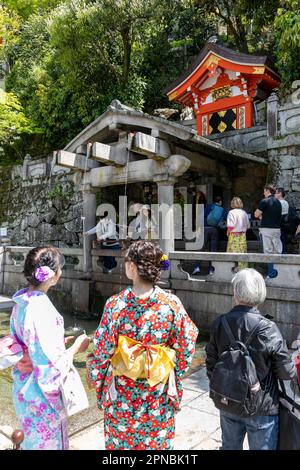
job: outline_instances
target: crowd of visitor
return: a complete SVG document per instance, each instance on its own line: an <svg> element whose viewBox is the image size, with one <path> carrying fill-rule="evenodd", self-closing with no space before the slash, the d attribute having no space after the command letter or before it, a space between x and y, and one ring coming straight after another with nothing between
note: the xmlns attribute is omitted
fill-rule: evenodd
<svg viewBox="0 0 300 470"><path fill-rule="evenodd" d="M104 412L105 445L107 450L169 450L173 448L175 433L175 420L183 394L182 378L189 368L194 354L198 330L178 297L158 287L161 271L169 268L169 261L157 243L142 239L151 229L149 222L149 207L135 205L136 212L130 227L137 236L125 253L125 272L132 285L107 300L98 326L93 337L93 352L87 356L87 385L95 389L98 405ZM14 406L25 438L21 448L29 450L65 450L69 448L68 433L68 417L88 406L87 396L79 375L73 365L73 359L76 354L87 350L90 340L84 333L76 338L64 338L64 320L48 297L48 290L57 284L62 274L64 259L58 249L53 247L39 247L31 250L26 257L24 271L28 286L12 296L15 303L10 322L10 335L0 340L0 368L12 367ZM219 410L222 435L222 449L242 449L244 438L247 433L250 450L270 450L278 448L279 406L278 380L296 380L296 369L281 333L275 323L259 312L258 307L264 303L266 296L266 286L263 277L256 270L247 268L247 263L239 262L232 281L234 307L227 313L222 312L212 325L210 339L206 347L206 364L210 387L210 396ZM227 253L247 253L246 233L251 224L240 197L233 197L229 212L224 208L220 196L212 204L205 204L204 223L204 250L218 251L219 231L226 228L228 238ZM259 220L264 254L281 254L286 248L286 236L284 232L289 220L290 209L283 190L268 185L254 215ZM106 211L85 235L96 234L102 248L116 249L120 247L116 227ZM115 267L115 258L109 257L104 268L109 272ZM278 274L270 262L267 277L271 278ZM194 274L201 274L201 265L196 264ZM210 274L214 270L210 263Z"/></svg>

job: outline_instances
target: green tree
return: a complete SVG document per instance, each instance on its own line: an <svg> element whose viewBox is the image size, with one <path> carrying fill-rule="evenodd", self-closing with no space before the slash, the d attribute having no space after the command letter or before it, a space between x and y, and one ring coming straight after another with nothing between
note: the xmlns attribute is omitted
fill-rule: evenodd
<svg viewBox="0 0 300 470"><path fill-rule="evenodd" d="M35 128L30 121L24 114L23 109L19 101L14 94L0 90L0 164L8 163L5 157L8 151L14 161L18 161L20 158L18 151L18 142L22 136L39 132L39 129Z"/></svg>
<svg viewBox="0 0 300 470"><path fill-rule="evenodd" d="M283 80L285 87L289 88L293 81L300 78L300 63L299 59L300 55L300 4L299 0L285 0L281 2L282 6L278 11L275 21L276 34L278 42L277 55L277 65Z"/></svg>
<svg viewBox="0 0 300 470"><path fill-rule="evenodd" d="M206 41L211 35L215 34L216 28L216 22L212 15L207 15L205 8L195 4L194 0L179 0L181 1L164 2L160 7L161 18L144 50L143 57L142 69L148 85L146 90L145 99L145 110L151 113L155 108L171 106L168 100L162 93L162 90L174 80L185 68L189 66L204 45Z"/></svg>
<svg viewBox="0 0 300 470"><path fill-rule="evenodd" d="M226 25L228 32L228 37L232 39L234 46L239 50L246 53L252 52L261 49L265 50L268 43L273 44L272 27L278 6L279 6L279 0L195 0L195 2L203 7Z"/></svg>
<svg viewBox="0 0 300 470"><path fill-rule="evenodd" d="M161 90L178 76L204 44L206 39L215 32L215 18L192 0L69 0L54 3L56 7L49 9L42 7L46 2L40 2L40 7L32 0L28 4L20 0L10 7L21 23L5 46L6 58L11 66L6 82L7 90L16 94L24 109L25 114L42 133L32 136L32 155L42 156L54 148L61 148L89 123L102 114L114 98L130 106L152 112L154 108L169 105ZM23 10L24 5L30 9Z"/></svg>
<svg viewBox="0 0 300 470"><path fill-rule="evenodd" d="M11 12L17 13L17 15L26 20L30 15L39 12L46 10L50 10L63 1L61 0L2 0L0 5L7 7Z"/></svg>

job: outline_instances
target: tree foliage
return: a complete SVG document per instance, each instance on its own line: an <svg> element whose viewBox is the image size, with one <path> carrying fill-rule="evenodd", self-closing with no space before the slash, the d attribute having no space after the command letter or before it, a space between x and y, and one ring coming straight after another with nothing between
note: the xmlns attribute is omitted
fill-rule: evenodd
<svg viewBox="0 0 300 470"><path fill-rule="evenodd" d="M300 63L299 59L300 55L300 4L299 0L285 0L281 2L282 6L278 11L275 22L275 26L277 34L278 43L277 64L278 67L285 85L290 86L294 80L300 79Z"/></svg>
<svg viewBox="0 0 300 470"><path fill-rule="evenodd" d="M150 113L157 107L171 106L161 91L188 66L210 36L218 34L222 25L221 39L223 43L238 50L251 53L267 53L275 58L286 83L299 76L299 1L293 0L54 0L3 0L0 4L0 36L5 39L5 45L0 48L0 59L7 64L6 91L16 98L22 109L13 111L28 120L30 129L39 129L38 133L20 132L15 128L19 153L25 148L35 156L42 156L56 148L61 148L88 124L102 113L113 99L118 99L125 104Z"/></svg>
<svg viewBox="0 0 300 470"><path fill-rule="evenodd" d="M35 128L30 121L24 114L23 109L19 101L13 93L7 93L0 89L0 143L1 141L0 150L0 162L2 164L7 162L6 154L10 156L10 160L16 161L20 160L21 156L18 150L20 140L23 135L27 135L39 132L39 129Z"/></svg>
<svg viewBox="0 0 300 470"><path fill-rule="evenodd" d="M260 49L265 50L268 45L271 50L270 44L273 38L271 25L273 24L277 8L279 5L279 0L195 0L200 6L206 6L207 10L213 14L217 18L225 24L228 29L228 35L235 47L242 52L249 53Z"/></svg>

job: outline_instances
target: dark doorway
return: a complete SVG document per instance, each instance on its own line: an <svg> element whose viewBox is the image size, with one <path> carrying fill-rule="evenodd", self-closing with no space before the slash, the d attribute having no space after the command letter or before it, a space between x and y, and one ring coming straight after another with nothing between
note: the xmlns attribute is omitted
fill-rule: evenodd
<svg viewBox="0 0 300 470"><path fill-rule="evenodd" d="M213 185L213 202L214 202L216 197L218 197L218 196L222 198L223 201L223 189L222 187L217 185Z"/></svg>

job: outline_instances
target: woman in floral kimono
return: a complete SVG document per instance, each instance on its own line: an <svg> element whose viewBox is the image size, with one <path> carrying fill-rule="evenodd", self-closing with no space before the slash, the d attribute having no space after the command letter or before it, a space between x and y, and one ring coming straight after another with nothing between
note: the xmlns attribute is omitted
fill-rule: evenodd
<svg viewBox="0 0 300 470"><path fill-rule="evenodd" d="M100 324L94 335L94 351L89 363L89 376L96 387L98 406L104 408L104 423L106 450L123 449L145 450L172 449L175 432L175 414L179 407L183 392L181 378L188 369L193 356L198 330L187 314L180 300L174 295L164 291L156 285L161 271L169 263L159 246L146 241L136 241L128 250L125 257L126 276L133 281L133 287L129 287L117 295L112 296L106 303Z"/></svg>
<svg viewBox="0 0 300 470"><path fill-rule="evenodd" d="M25 263L24 274L29 284L28 288L19 291L12 297L16 305L12 312L10 324L11 334L15 341L21 345L24 353L23 358L13 367L13 397L16 413L20 421L25 437L22 448L26 450L57 450L68 449L68 442L66 414L60 390L63 380L67 375L73 360L73 356L78 352L86 350L88 343L87 335L81 335L67 351L65 347L63 319L51 302L47 295L49 288L57 283L61 275L64 259L57 249L53 247L41 247L32 249L28 254Z"/></svg>

